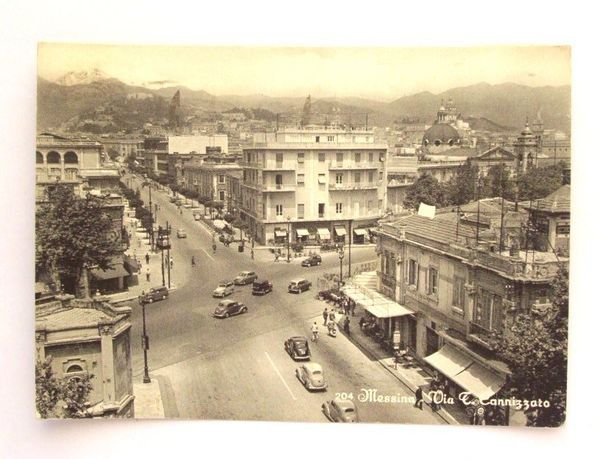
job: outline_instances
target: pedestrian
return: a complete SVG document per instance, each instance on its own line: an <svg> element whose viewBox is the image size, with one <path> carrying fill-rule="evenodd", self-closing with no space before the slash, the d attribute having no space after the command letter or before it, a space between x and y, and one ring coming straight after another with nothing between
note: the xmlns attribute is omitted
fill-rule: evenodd
<svg viewBox="0 0 600 459"><path fill-rule="evenodd" d="M150 257L148 253L146 253L145 257L146 263L148 266L150 258Z"/></svg>
<svg viewBox="0 0 600 459"><path fill-rule="evenodd" d="M353 300L351 300L351 315L354 316L355 316L355 312L356 302Z"/></svg>
<svg viewBox="0 0 600 459"><path fill-rule="evenodd" d="M414 406L416 408L423 410L423 392L421 387L419 386L416 391L415 394L416 400Z"/></svg>
<svg viewBox="0 0 600 459"><path fill-rule="evenodd" d="M174 265L174 260L172 256L170 258L170 265L172 269Z"/></svg>
<svg viewBox="0 0 600 459"><path fill-rule="evenodd" d="M275 253L275 262L278 262L279 260L279 253Z"/></svg>
<svg viewBox="0 0 600 459"><path fill-rule="evenodd" d="M311 328L312 336L312 341L317 341L318 339L318 326L316 322L314 322Z"/></svg>
<svg viewBox="0 0 600 459"><path fill-rule="evenodd" d="M327 308L326 307L323 311L322 315L323 317L323 325L325 326L327 324L328 314Z"/></svg>
<svg viewBox="0 0 600 459"><path fill-rule="evenodd" d="M335 313L333 309L329 312L329 320L333 322L334 320L335 322Z"/></svg>
<svg viewBox="0 0 600 459"><path fill-rule="evenodd" d="M344 312L347 317L349 313L349 301L346 299L344 302Z"/></svg>
<svg viewBox="0 0 600 459"><path fill-rule="evenodd" d="M350 333L350 320L348 316L346 316L343 326L344 330L344 331L348 336Z"/></svg>
<svg viewBox="0 0 600 459"><path fill-rule="evenodd" d="M150 270L148 266L146 269L146 278L147 282L150 282Z"/></svg>

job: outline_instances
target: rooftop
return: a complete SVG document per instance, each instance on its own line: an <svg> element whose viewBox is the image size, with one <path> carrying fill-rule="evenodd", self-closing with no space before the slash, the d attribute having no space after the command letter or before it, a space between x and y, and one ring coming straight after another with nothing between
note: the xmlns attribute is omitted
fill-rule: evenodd
<svg viewBox="0 0 600 459"><path fill-rule="evenodd" d="M549 195L547 197L530 202L524 202L521 206L537 211L542 211L554 213L570 213L570 185L563 185L562 187Z"/></svg>

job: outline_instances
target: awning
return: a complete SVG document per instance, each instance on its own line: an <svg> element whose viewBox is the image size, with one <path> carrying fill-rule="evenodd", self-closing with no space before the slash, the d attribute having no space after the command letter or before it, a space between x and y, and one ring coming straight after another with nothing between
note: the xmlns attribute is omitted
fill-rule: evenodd
<svg viewBox="0 0 600 459"><path fill-rule="evenodd" d="M338 226L334 227L335 232L338 237L345 236L346 234L346 229L343 227L336 227Z"/></svg>
<svg viewBox="0 0 600 459"><path fill-rule="evenodd" d="M309 234L308 230L304 229L296 229L296 233L298 237L302 237L309 236Z"/></svg>
<svg viewBox="0 0 600 459"><path fill-rule="evenodd" d="M356 285L351 284L342 288L343 292L354 301L376 317L381 318L400 317L405 315L414 314L414 312L406 307L390 299L374 290Z"/></svg>
<svg viewBox="0 0 600 459"><path fill-rule="evenodd" d="M287 236L287 232L286 231L276 230L274 234L275 234L275 237L285 237Z"/></svg>
<svg viewBox="0 0 600 459"><path fill-rule="evenodd" d="M462 372L457 375L453 378L455 382L481 400L487 400L498 392L504 384L504 380L500 377L476 362L473 362L473 364Z"/></svg>
<svg viewBox="0 0 600 459"><path fill-rule="evenodd" d="M140 267L136 260L132 257L125 255L124 258L124 265L127 270L131 274L138 272Z"/></svg>
<svg viewBox="0 0 600 459"><path fill-rule="evenodd" d="M90 274L94 277L99 280L106 280L129 276L130 274L125 268L122 261L117 264L113 264L112 267L104 271L98 268L90 270Z"/></svg>
<svg viewBox="0 0 600 459"><path fill-rule="evenodd" d="M504 384L504 379L478 363L470 356L450 345L446 345L437 352L426 357L424 360L458 385L476 397L481 400L487 400L499 391Z"/></svg>
<svg viewBox="0 0 600 459"><path fill-rule="evenodd" d="M325 228L318 228L317 230L318 234L321 239L330 239L330 233L329 229Z"/></svg>
<svg viewBox="0 0 600 459"><path fill-rule="evenodd" d="M227 225L227 223L223 220L213 220L213 225L218 229L224 229Z"/></svg>
<svg viewBox="0 0 600 459"><path fill-rule="evenodd" d="M454 377L459 373L463 371L473 363L473 360L455 348L449 345L445 345L438 351L424 358L426 362L449 378L454 380Z"/></svg>
<svg viewBox="0 0 600 459"><path fill-rule="evenodd" d="M360 229L355 229L353 230L355 235L360 236L366 236L368 234L366 229L362 229L362 228Z"/></svg>
<svg viewBox="0 0 600 459"><path fill-rule="evenodd" d="M390 301L389 303L383 304L366 305L365 308L371 314L378 318L382 318L401 317L401 316L413 314L413 312L405 307L397 303Z"/></svg>

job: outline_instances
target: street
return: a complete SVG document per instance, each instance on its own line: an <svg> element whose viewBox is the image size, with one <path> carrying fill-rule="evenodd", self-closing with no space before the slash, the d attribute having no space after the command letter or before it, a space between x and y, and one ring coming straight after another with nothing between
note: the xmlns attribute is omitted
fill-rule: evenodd
<svg viewBox="0 0 600 459"><path fill-rule="evenodd" d="M157 221L163 227L168 220L173 229L171 241L174 264L172 275L180 283L167 300L146 305L146 319L150 345L148 366L152 378L159 378L169 392L164 399L166 417L218 419L322 421L326 420L320 409L321 404L339 393L354 398L362 422L386 422L439 423L443 421L428 411L420 411L412 407L409 398L403 403L360 402L358 397L362 389L376 389L379 394L409 397L413 395L377 362L371 360L341 333L335 338L327 336L321 315L326 303L316 300L317 279L325 273L339 273L339 260L335 252L324 253L322 266L302 268L297 260L275 263L270 253L265 251L251 260L248 244L244 253L238 252L237 242L228 247L218 243L216 253L212 253L212 235L205 226L194 220L190 209L184 209L182 215L174 204L169 203L167 192L152 190L152 203L159 206ZM312 345L313 361L322 364L329 387L325 393L308 393L296 378L294 371L300 363L293 362L284 350L283 341L294 335L310 336L310 327L315 320L320 325L320 341ZM251 270L273 283L274 291L264 296L252 296L251 285L236 287L230 298L244 303L248 308L248 313L223 319L212 318L212 314L219 300L210 295L221 279L232 279L241 270ZM132 303L133 380L141 379L143 371L143 355L141 347L141 307ZM311 290L297 295L286 293L290 279L305 278L313 283ZM352 265L375 260L373 247L353 247ZM177 228L186 230L187 238L178 239L175 235ZM147 203L149 190L141 188L142 198ZM161 280L156 276L152 286L160 286ZM141 182L134 179L134 187L141 186ZM192 255L197 262L194 268L191 264ZM348 272L346 258L343 272Z"/></svg>

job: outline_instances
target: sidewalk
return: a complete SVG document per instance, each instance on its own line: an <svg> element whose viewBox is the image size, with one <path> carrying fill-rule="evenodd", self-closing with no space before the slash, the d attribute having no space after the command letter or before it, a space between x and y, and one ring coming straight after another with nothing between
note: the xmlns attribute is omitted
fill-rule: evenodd
<svg viewBox="0 0 600 459"><path fill-rule="evenodd" d="M364 316L364 309L356 303L355 316L350 316L350 335L346 334L343 330L343 322L346 316L342 313L336 313L336 319L339 331L343 334L354 344L359 348L371 359L376 361L380 364L413 393L420 387L423 389L424 405L424 409L431 409L430 404L431 401L427 394L427 388L433 378L422 368L415 363L411 368L406 368L400 364L396 364L394 358L389 351L385 350L373 339L361 331L359 324L360 318ZM436 413L443 419L450 424L457 425L469 425L468 416L456 406L447 405L446 407L441 407Z"/></svg>
<svg viewBox="0 0 600 459"><path fill-rule="evenodd" d="M133 392L135 397L134 404L134 408L135 412L134 417L136 419L160 419L165 418L163 403L159 383L155 378L149 383L133 383Z"/></svg>

